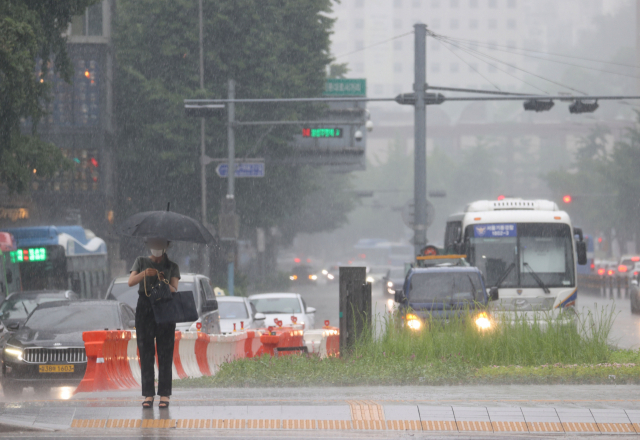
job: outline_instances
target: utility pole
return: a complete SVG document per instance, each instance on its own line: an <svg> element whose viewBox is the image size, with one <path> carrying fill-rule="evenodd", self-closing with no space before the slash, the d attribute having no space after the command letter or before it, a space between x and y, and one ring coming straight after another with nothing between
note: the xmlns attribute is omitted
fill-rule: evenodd
<svg viewBox="0 0 640 440"><path fill-rule="evenodd" d="M232 79L228 79L228 97L229 101L227 105L228 115L227 127L228 129L228 189L226 197L226 202L228 213L233 215L230 217L235 218L235 136L234 128L235 120L235 81ZM228 266L228 294L234 297L234 271L236 240L232 239L230 247Z"/></svg>
<svg viewBox="0 0 640 440"><path fill-rule="evenodd" d="M635 43L636 55L636 66L640 68L640 0L636 0L636 39ZM636 82L636 86L637 88L636 92L640 95L640 77Z"/></svg>
<svg viewBox="0 0 640 440"><path fill-rule="evenodd" d="M201 201L202 221L204 226L208 228L206 194L207 196L206 177L206 163L205 159L206 155L205 148L205 117L201 117L201 124L200 166L201 176ZM199 47L200 79L200 87L204 92L204 65L203 42L203 0L198 0L199 12ZM210 266L210 258L208 246L206 244L203 250L203 259L204 273L209 276Z"/></svg>
<svg viewBox="0 0 640 440"><path fill-rule="evenodd" d="M426 107L425 100L426 78L426 25L418 22L414 25L415 43L415 59L414 82L415 103L414 108L414 230L414 243L416 256L420 251L427 243L426 231L427 225L426 182Z"/></svg>

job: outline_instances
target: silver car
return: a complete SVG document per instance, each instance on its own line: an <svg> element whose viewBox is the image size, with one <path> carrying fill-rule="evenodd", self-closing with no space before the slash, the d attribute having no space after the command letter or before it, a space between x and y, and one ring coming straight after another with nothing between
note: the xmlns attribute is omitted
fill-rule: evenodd
<svg viewBox="0 0 640 440"><path fill-rule="evenodd" d="M262 313L257 312L247 297L233 296L222 296L217 298L219 315L220 331L224 334L234 332L234 324L236 332L242 329L253 329L265 327L265 320L266 316ZM190 327L190 331L197 331L197 323L201 321L200 319ZM208 328L202 330L208 332Z"/></svg>

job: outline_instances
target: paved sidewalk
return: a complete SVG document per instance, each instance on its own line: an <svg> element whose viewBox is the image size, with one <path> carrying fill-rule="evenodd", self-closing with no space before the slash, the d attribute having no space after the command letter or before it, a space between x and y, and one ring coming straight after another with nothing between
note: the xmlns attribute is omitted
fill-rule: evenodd
<svg viewBox="0 0 640 440"><path fill-rule="evenodd" d="M367 400L353 400L344 405L280 405L174 406L162 411L157 406L150 410L143 409L139 406L101 406L93 407L72 402L66 407L39 406L28 408L6 406L0 414L0 424L45 430L90 429L94 430L163 428L167 429L286 430L314 430L415 431L444 432L547 433L640 434L640 410L548 407L543 408L512 406L489 407L477 406L457 406L403 405L383 404Z"/></svg>

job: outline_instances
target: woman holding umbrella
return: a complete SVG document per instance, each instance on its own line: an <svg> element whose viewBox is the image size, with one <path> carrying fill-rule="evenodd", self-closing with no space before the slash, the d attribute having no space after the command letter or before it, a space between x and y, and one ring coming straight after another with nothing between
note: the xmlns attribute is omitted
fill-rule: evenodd
<svg viewBox="0 0 640 440"><path fill-rule="evenodd" d="M138 257L133 264L128 282L129 286L139 285L139 296L136 310L135 323L141 370L142 394L145 398L142 405L145 408L152 408L155 394L154 375L154 364L157 344L158 367L159 375L158 382L159 408L168 408L172 382L172 364L174 351L175 331L175 323L158 324L155 319L148 291L159 281L169 280L170 292L177 292L180 273L178 265L167 258L166 250L170 242L162 238L153 238L145 240L151 255L147 257Z"/></svg>

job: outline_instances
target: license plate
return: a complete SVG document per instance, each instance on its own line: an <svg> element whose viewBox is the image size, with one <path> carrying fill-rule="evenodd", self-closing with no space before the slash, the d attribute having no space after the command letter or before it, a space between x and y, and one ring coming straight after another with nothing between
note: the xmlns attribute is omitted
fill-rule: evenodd
<svg viewBox="0 0 640 440"><path fill-rule="evenodd" d="M39 373L73 373L74 371L74 365L39 365Z"/></svg>

